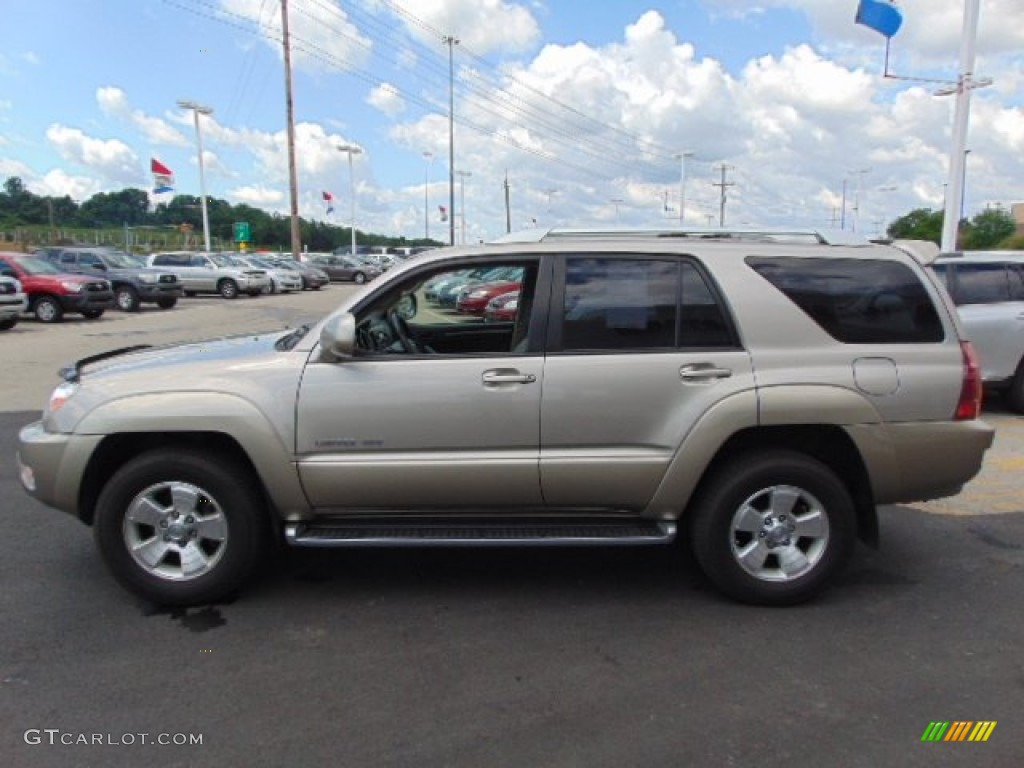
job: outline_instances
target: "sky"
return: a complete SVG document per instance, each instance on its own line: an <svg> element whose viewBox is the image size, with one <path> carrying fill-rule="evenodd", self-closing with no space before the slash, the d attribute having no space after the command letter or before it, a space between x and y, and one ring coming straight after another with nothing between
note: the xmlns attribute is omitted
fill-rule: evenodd
<svg viewBox="0 0 1024 768"><path fill-rule="evenodd" d="M964 0L900 0L905 23L892 42L890 71L909 79L883 78L885 38L853 22L858 0L600 0L289 0L300 214L348 227L354 198L357 229L391 236L449 238L439 206L449 207L449 125L453 125L456 242L492 239L506 230L506 184L512 230L536 226L676 226L683 192L688 225L718 224L724 179L726 226L847 226L872 235L912 208L942 208L947 180L954 98L935 93L958 74ZM194 114L177 106L182 99L210 106L214 113L200 118L207 195L287 214L289 207L280 0L3 0L5 43L0 50L0 179L18 175L33 192L84 200L96 192L152 187L151 157L175 172L175 193L200 194ZM1024 201L1024 0L981 0L976 71L994 84L973 91L965 179L965 214ZM327 213L323 192L334 196L334 212Z"/></svg>

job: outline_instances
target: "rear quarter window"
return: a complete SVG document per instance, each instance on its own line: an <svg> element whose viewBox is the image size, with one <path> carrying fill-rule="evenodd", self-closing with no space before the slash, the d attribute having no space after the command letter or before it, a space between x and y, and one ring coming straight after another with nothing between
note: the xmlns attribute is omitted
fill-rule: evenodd
<svg viewBox="0 0 1024 768"><path fill-rule="evenodd" d="M1006 265L999 263L989 263L967 264L956 264L955 271L956 278L953 296L957 304L990 304L1010 301L1011 291Z"/></svg>
<svg viewBox="0 0 1024 768"><path fill-rule="evenodd" d="M837 259L749 256L745 262L769 283L784 294L829 335L842 343L867 344L939 342L944 339L944 330L933 303L919 276L908 266L899 262L873 259Z"/></svg>

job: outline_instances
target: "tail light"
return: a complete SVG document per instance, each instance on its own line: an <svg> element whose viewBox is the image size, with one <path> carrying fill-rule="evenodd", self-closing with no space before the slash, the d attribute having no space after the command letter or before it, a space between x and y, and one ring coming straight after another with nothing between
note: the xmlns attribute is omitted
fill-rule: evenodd
<svg viewBox="0 0 1024 768"><path fill-rule="evenodd" d="M978 418L980 412L982 397L982 383L979 362L972 344L968 341L962 341L961 345L963 361L963 379L961 391L955 414L955 420L972 420Z"/></svg>

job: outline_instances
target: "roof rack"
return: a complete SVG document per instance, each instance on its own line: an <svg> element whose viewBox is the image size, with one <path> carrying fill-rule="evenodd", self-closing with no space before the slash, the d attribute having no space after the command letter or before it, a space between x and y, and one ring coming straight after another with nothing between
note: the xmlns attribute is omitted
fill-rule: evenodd
<svg viewBox="0 0 1024 768"><path fill-rule="evenodd" d="M808 242L825 245L844 246L870 246L871 242L864 236L844 230L787 228L749 228L735 229L713 228L634 229L628 228L594 229L582 228L533 228L510 233L492 241L493 244L536 243L560 239L672 238L695 240L754 240L772 242Z"/></svg>

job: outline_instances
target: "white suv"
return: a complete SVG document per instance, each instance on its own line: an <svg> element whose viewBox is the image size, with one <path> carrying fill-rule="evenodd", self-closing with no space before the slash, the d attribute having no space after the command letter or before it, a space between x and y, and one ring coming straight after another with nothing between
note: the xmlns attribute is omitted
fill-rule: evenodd
<svg viewBox="0 0 1024 768"><path fill-rule="evenodd" d="M943 254L932 264L932 268L944 282L955 303L969 339L973 342L980 360L983 381L990 388L1002 392L1007 406L1019 413L1024 413L1024 252L990 251Z"/></svg>

